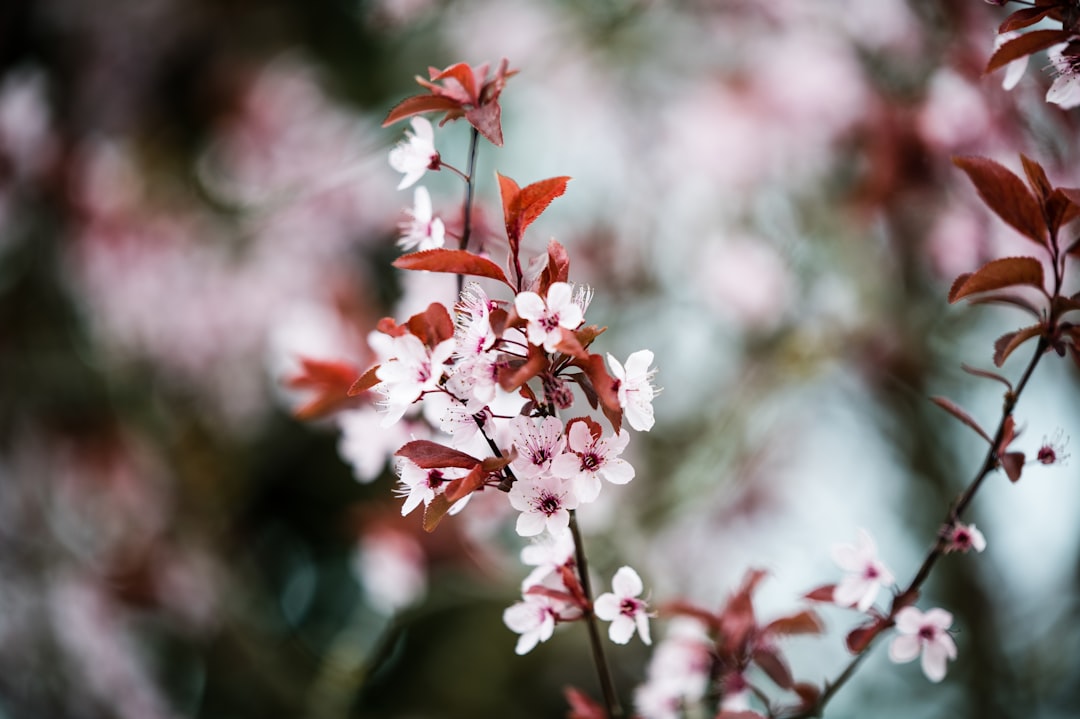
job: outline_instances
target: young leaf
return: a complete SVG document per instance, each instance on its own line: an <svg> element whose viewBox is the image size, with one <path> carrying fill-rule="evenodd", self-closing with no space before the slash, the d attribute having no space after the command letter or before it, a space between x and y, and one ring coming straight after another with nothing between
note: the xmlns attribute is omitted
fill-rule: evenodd
<svg viewBox="0 0 1080 719"><path fill-rule="evenodd" d="M404 99L392 108L383 122L381 126L386 127L401 120L412 116L429 112L451 112L460 108L460 103L450 98L431 95L416 95Z"/></svg>
<svg viewBox="0 0 1080 719"><path fill-rule="evenodd" d="M953 303L969 295L1001 289L1007 287L1026 285L1043 289L1043 265L1033 257L1024 257L1008 257L991 261L972 273L964 273L955 280L949 292L948 301Z"/></svg>
<svg viewBox="0 0 1080 719"><path fill-rule="evenodd" d="M996 340L994 346L995 350L993 360L996 366L1001 367L1009 355L1022 344L1032 338L1038 336L1042 333L1043 329L1042 324L1030 326L1013 332L1006 333Z"/></svg>
<svg viewBox="0 0 1080 719"><path fill-rule="evenodd" d="M998 216L1022 234L1037 243L1047 246L1046 227L1040 207L1023 181L1000 163L983 157L953 157L954 164L966 173L975 186L980 197Z"/></svg>
<svg viewBox="0 0 1080 719"><path fill-rule="evenodd" d="M886 622L881 619L875 619L869 623L856 628L849 633L845 640L846 645L850 652L854 654L859 654L866 649L876 636L882 632L886 627Z"/></svg>
<svg viewBox="0 0 1080 719"><path fill-rule="evenodd" d="M828 584L816 588L805 594L803 598L813 601L828 603L834 602L834 591L837 584Z"/></svg>
<svg viewBox="0 0 1080 719"><path fill-rule="evenodd" d="M989 443L992 445L993 441L987 432L964 410L947 398L939 396L935 396L930 398L933 402L973 429Z"/></svg>
<svg viewBox="0 0 1080 719"><path fill-rule="evenodd" d="M377 385L380 381L377 376L377 371L380 365L375 365L367 370L358 378L354 381L347 391L348 397L354 397L359 395Z"/></svg>
<svg viewBox="0 0 1080 719"><path fill-rule="evenodd" d="M551 284L555 282L568 282L569 274L569 257L564 247L555 240L551 239L548 246L548 263L539 279L539 286L537 293L545 296Z"/></svg>
<svg viewBox="0 0 1080 719"><path fill-rule="evenodd" d="M809 634L819 634L824 630L824 626L816 613L810 610L804 610L796 614L774 620L764 627L764 632L768 634L785 636ZM830 601L831 599L832 587L830 587Z"/></svg>
<svg viewBox="0 0 1080 719"><path fill-rule="evenodd" d="M451 505L467 496L483 486L488 476L488 473L480 464L472 468L468 475L459 479L454 480L446 485L445 492L446 499Z"/></svg>
<svg viewBox="0 0 1080 719"><path fill-rule="evenodd" d="M1034 24L1041 20L1055 9L1052 5L1047 7L1030 7L1021 9L1014 12L1005 19L998 28L998 33L1000 34L1021 29Z"/></svg>
<svg viewBox="0 0 1080 719"><path fill-rule="evenodd" d="M392 263L394 267L406 270L420 270L478 276L500 281L510 286L503 270L496 264L488 259L463 250L437 248L412 253L401 256Z"/></svg>
<svg viewBox="0 0 1080 719"><path fill-rule="evenodd" d="M286 384L290 387L298 389L313 389L317 391L315 397L294 411L294 416L302 422L325 416L347 405L352 397L349 393L350 387L357 381L358 371L353 364L347 362L325 361L300 356L301 369L300 373L287 379Z"/></svg>
<svg viewBox="0 0 1080 719"><path fill-rule="evenodd" d="M1004 377L991 371L983 370L961 363L961 368L966 372L972 375L984 378L995 380L1004 384L1010 393L1014 390L1010 381Z"/></svg>
<svg viewBox="0 0 1080 719"><path fill-rule="evenodd" d="M412 440L395 452L395 456L405 457L423 469L435 469L451 467L468 469L472 469L482 464L482 461L465 453L429 440Z"/></svg>
<svg viewBox="0 0 1080 719"><path fill-rule="evenodd" d="M505 226L512 250L519 245L526 228L546 209L555 198L564 194L569 177L562 176L539 181L520 189L514 181L497 173L503 205Z"/></svg>
<svg viewBox="0 0 1080 719"><path fill-rule="evenodd" d="M406 323L409 332L418 338L427 347L433 348L441 342L452 337L454 333L454 324L445 305L434 301L422 312L416 314L409 318Z"/></svg>
<svg viewBox="0 0 1080 719"><path fill-rule="evenodd" d="M444 494L437 494L425 508L423 519L423 527L426 532L432 532L437 526L450 509L452 505L448 500Z"/></svg>
<svg viewBox="0 0 1080 719"><path fill-rule="evenodd" d="M1042 314L1035 304L1026 298L1009 293L995 293L969 298L970 304L1001 304L1013 306L1023 310L1036 318L1041 318Z"/></svg>
<svg viewBox="0 0 1080 719"><path fill-rule="evenodd" d="M1014 483L1019 481L1025 461L1025 456L1023 452L1010 452L1003 455L1000 459L1002 467L1010 481Z"/></svg>
<svg viewBox="0 0 1080 719"><path fill-rule="evenodd" d="M794 685L794 679L786 662L777 650L770 648L760 648L753 652L752 660L776 685L784 689L791 689Z"/></svg>
<svg viewBox="0 0 1080 719"><path fill-rule="evenodd" d="M599 704L579 690L573 687L568 687L564 689L565 697L571 709L567 715L567 719L609 719L606 710Z"/></svg>
<svg viewBox="0 0 1080 719"><path fill-rule="evenodd" d="M1014 60L1068 41L1073 34L1064 30L1035 30L1008 41L1003 44L994 52L989 60L984 73L988 74L1006 65Z"/></svg>

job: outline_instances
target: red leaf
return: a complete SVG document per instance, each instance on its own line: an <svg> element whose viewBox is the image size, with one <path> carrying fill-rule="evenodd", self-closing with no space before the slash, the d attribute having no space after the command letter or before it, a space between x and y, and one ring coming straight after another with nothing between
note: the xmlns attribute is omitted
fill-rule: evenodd
<svg viewBox="0 0 1080 719"><path fill-rule="evenodd" d="M972 273L961 274L954 282L948 296L949 303L953 303L969 295L1020 285L1033 286L1043 290L1043 268L1039 261L1031 257L1008 257L991 261Z"/></svg>
<svg viewBox="0 0 1080 719"><path fill-rule="evenodd" d="M736 711L722 710L716 715L715 719L766 719L764 716L754 711Z"/></svg>
<svg viewBox="0 0 1080 719"><path fill-rule="evenodd" d="M802 701L802 707L807 708L815 706L821 694L821 688L814 684L803 682L799 682L793 687L793 691L799 696Z"/></svg>
<svg viewBox="0 0 1080 719"><path fill-rule="evenodd" d="M759 649L753 653L752 661L768 675L776 685L784 689L791 689L795 684L789 668L783 658L778 651L771 649Z"/></svg>
<svg viewBox="0 0 1080 719"><path fill-rule="evenodd" d="M301 372L287 379L286 384L290 387L298 389L313 389L317 392L314 398L294 411L294 416L302 422L328 415L349 403L350 398L349 389L358 378L358 369L350 362L329 361L300 357Z"/></svg>
<svg viewBox="0 0 1080 719"><path fill-rule="evenodd" d="M1013 389L1011 382L1004 377L994 372L983 370L961 363L961 368L966 372L975 376L995 380L1004 384L1011 393Z"/></svg>
<svg viewBox="0 0 1080 719"><path fill-rule="evenodd" d="M1012 61L1067 41L1072 37L1072 33L1064 30L1035 30L1003 43L992 55L984 72L988 74L1006 65Z"/></svg>
<svg viewBox="0 0 1080 719"><path fill-rule="evenodd" d="M567 282L569 277L569 257L564 247L555 240L551 239L548 246L548 263L541 275L539 281L538 294L545 296L551 284L555 282Z"/></svg>
<svg viewBox="0 0 1080 719"><path fill-rule="evenodd" d="M881 633L886 627L886 622L880 619L877 619L868 624L858 627L850 632L847 636L845 642L848 649L854 654L858 654L865 650L877 635Z"/></svg>
<svg viewBox="0 0 1080 719"><path fill-rule="evenodd" d="M503 389L510 392L524 385L531 379L547 369L549 364L547 356L539 346L529 345L529 355L526 361L513 364L507 367L498 367L498 382Z"/></svg>
<svg viewBox="0 0 1080 719"><path fill-rule="evenodd" d="M420 270L478 276L497 280L510 286L503 270L496 264L488 259L463 250L438 248L411 253L400 257L392 263L394 267L406 270Z"/></svg>
<svg viewBox="0 0 1080 719"><path fill-rule="evenodd" d="M380 365L375 365L366 371L352 383L347 391L348 397L354 397L359 395L377 385L380 381L377 375L377 371Z"/></svg>
<svg viewBox="0 0 1080 719"><path fill-rule="evenodd" d="M570 710L567 715L567 719L609 719L606 711L602 706L574 687L566 687L564 690L565 697L570 706Z"/></svg>
<svg viewBox="0 0 1080 719"><path fill-rule="evenodd" d="M1034 24L1045 17L1055 9L1052 7L1028 7L1014 12L1005 19L998 28L998 33L1000 34L1021 29Z"/></svg>
<svg viewBox="0 0 1080 719"><path fill-rule="evenodd" d="M933 402L973 429L989 443L992 445L993 441L987 432L965 411L950 400L944 397L936 396L930 398Z"/></svg>
<svg viewBox="0 0 1080 719"><path fill-rule="evenodd" d="M489 474L482 465L477 465L471 469L468 475L459 479L454 480L447 484L444 493L447 500L451 505L462 499L483 486Z"/></svg>
<svg viewBox="0 0 1080 719"><path fill-rule="evenodd" d="M1046 228L1042 213L1032 194L1022 180L1001 164L987 158L973 157L953 157L954 164L966 173L975 186L980 197L998 216L1025 236L1042 245L1047 245Z"/></svg>
<svg viewBox="0 0 1080 719"><path fill-rule="evenodd" d="M425 508L423 519L423 527L426 532L432 532L451 508L452 503L448 501L444 494L437 494Z"/></svg>
<svg viewBox="0 0 1080 719"><path fill-rule="evenodd" d="M1043 328L1041 324L1031 326L1012 332L1007 333L996 340L994 346L995 350L993 360L996 366L1001 367L1009 355L1022 344L1035 337L1041 335Z"/></svg>
<svg viewBox="0 0 1080 719"><path fill-rule="evenodd" d="M441 111L448 112L460 109L460 103L450 98L427 94L412 96L401 101L390 110L382 125L384 127L412 116L429 112L437 112Z"/></svg>
<svg viewBox="0 0 1080 719"><path fill-rule="evenodd" d="M429 440L412 440L401 447L394 454L408 459L423 469L435 469L451 467L468 469L472 469L482 464L481 460L460 451Z"/></svg>
<svg viewBox="0 0 1080 719"><path fill-rule="evenodd" d="M457 98L464 102L475 104L479 102L479 90L476 77L479 73L481 78L486 76L488 65L483 64L474 69L466 63L457 63L440 71L435 68L429 68L429 77L432 82L451 80L442 87L434 87L420 80L421 84L428 87L438 94L442 94Z"/></svg>
<svg viewBox="0 0 1080 719"><path fill-rule="evenodd" d="M1025 455L1021 452L1010 452L1003 455L1000 459L1003 468L1010 481L1014 483L1019 481L1025 461Z"/></svg>
<svg viewBox="0 0 1080 719"><path fill-rule="evenodd" d="M828 603L834 602L833 593L837 584L827 584L814 589L804 595L804 598L813 601Z"/></svg>
<svg viewBox="0 0 1080 719"><path fill-rule="evenodd" d="M564 194L569 177L562 176L539 181L520 189L514 181L497 173L503 204L505 225L512 249L518 245L526 229L550 204L555 198Z"/></svg>
<svg viewBox="0 0 1080 719"><path fill-rule="evenodd" d="M719 628L719 620L717 616L709 611L684 601L678 600L666 603L659 608L659 614L665 617L672 615L678 615L691 617L701 622L712 630Z"/></svg>
<svg viewBox="0 0 1080 719"><path fill-rule="evenodd" d="M732 595L724 609L719 616L720 630L726 650L732 654L736 655L741 652L747 639L757 626L752 600L752 595L757 585L767 574L761 570L750 570L747 574L741 587Z"/></svg>
<svg viewBox="0 0 1080 719"><path fill-rule="evenodd" d="M608 372L602 357L597 354L590 354L586 360L575 360L574 365L582 369L601 405L604 413L612 425L614 431L618 433L621 427L622 411L618 396L618 382Z"/></svg>
<svg viewBox="0 0 1080 719"><path fill-rule="evenodd" d="M824 626L817 614L809 610L805 610L795 614L774 620L764 627L764 632L768 634L786 636L809 634L818 634L824 631Z"/></svg>
<svg viewBox="0 0 1080 719"><path fill-rule="evenodd" d="M1029 184L1034 191L1036 197L1040 202L1044 202L1049 196L1053 189L1046 175L1045 171L1038 162L1032 160L1021 153L1021 161Z"/></svg>
<svg viewBox="0 0 1080 719"><path fill-rule="evenodd" d="M497 147L501 147L503 143L503 137L501 127L501 109L499 104L494 102L469 109L465 111L465 118L483 137Z"/></svg>
<svg viewBox="0 0 1080 719"><path fill-rule="evenodd" d="M433 302L424 311L414 315L407 320L406 325L410 333L420 339L423 344L432 349L440 343L452 337L454 333L454 323L445 306L440 303Z"/></svg>
<svg viewBox="0 0 1080 719"><path fill-rule="evenodd" d="M583 360L587 360L589 355L582 344L579 340L575 332L561 327L561 338L555 347L556 351L568 356Z"/></svg>

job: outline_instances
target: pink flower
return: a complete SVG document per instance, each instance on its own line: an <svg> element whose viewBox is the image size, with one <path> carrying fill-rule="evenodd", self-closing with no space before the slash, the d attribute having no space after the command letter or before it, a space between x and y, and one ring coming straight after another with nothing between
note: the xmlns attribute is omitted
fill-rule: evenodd
<svg viewBox="0 0 1080 719"><path fill-rule="evenodd" d="M527 340L534 345L542 345L547 352L554 352L556 346L562 339L562 329L575 330L583 321L583 308L573 299L573 290L569 284L564 282L555 282L549 287L546 300L532 292L520 292L515 299L515 307L518 315L527 320Z"/></svg>
<svg viewBox="0 0 1080 719"><path fill-rule="evenodd" d="M1055 78L1046 95L1046 101L1058 105L1064 109L1071 109L1080 106L1080 43L1071 42L1049 49L1048 56L1055 73Z"/></svg>
<svg viewBox="0 0 1080 719"><path fill-rule="evenodd" d="M612 375L618 383L617 393L619 402L631 427L639 431L648 431L654 424L652 401L657 391L650 383L657 370L648 368L653 363L654 354L649 350L641 350L629 355L624 368L611 354L607 355L608 364Z"/></svg>
<svg viewBox="0 0 1080 719"><path fill-rule="evenodd" d="M601 490L601 477L619 485L628 483L636 475L633 466L619 457L629 441L629 435L623 432L607 438L594 439L586 422L572 422L568 437L568 447L570 451L559 455L551 464L551 474L572 481L576 494L581 502L593 502Z"/></svg>
<svg viewBox="0 0 1080 719"><path fill-rule="evenodd" d="M1039 463L1046 465L1052 465L1058 463L1063 463L1070 455L1064 452L1065 448L1068 443L1068 438L1063 438L1063 432L1059 427L1051 438L1044 436L1042 444L1037 452L1036 459Z"/></svg>
<svg viewBox="0 0 1080 719"><path fill-rule="evenodd" d="M835 545L832 552L834 561L849 574L838 583L833 592L833 601L840 606L855 606L859 611L866 612L873 604L881 587L891 585L894 581L893 575L877 557L876 545L867 530L859 529L859 545Z"/></svg>
<svg viewBox="0 0 1080 719"><path fill-rule="evenodd" d="M925 613L913 607L905 607L896 614L895 621L899 636L895 637L889 648L889 657L895 663L905 663L911 661L922 652L921 665L924 673L931 682L940 682L946 675L947 659L955 659L957 655L957 647L948 631L954 619L948 611L938 608L932 609Z"/></svg>
<svg viewBox="0 0 1080 719"><path fill-rule="evenodd" d="M522 600L504 610L503 621L509 629L520 634L515 650L516 654L523 655L529 652L540 642L547 641L553 634L555 623L560 616L553 600L545 595L526 594Z"/></svg>
<svg viewBox="0 0 1080 719"><path fill-rule="evenodd" d="M578 499L569 486L557 477L546 475L534 479L520 478L515 482L509 493L508 498L513 508L521 512L516 523L516 532L521 536L534 536L546 530L553 534L560 533L567 529L569 522L569 510L577 507Z"/></svg>
<svg viewBox="0 0 1080 719"><path fill-rule="evenodd" d="M1011 90L1017 85L1024 74L1027 68L1029 60L1029 56L1025 55L1007 64L1002 84L1003 89L1007 90ZM1007 42L1021 36L1021 33L1014 31L1001 33L996 38L994 48L995 51Z"/></svg>
<svg viewBox="0 0 1080 719"><path fill-rule="evenodd" d="M382 423L383 427L389 427L398 421L412 403L419 399L423 393L437 388L445 370L444 364L449 360L454 348L453 339L444 340L431 351L414 335L406 334L391 338L389 345L390 358L379 366L376 375L381 382L377 387L385 396L386 415Z"/></svg>
<svg viewBox="0 0 1080 719"><path fill-rule="evenodd" d="M949 528L946 537L948 543L945 548L945 553L958 552L965 553L973 549L977 552L982 552L986 546L985 536L978 530L974 524L966 525L958 522Z"/></svg>
<svg viewBox="0 0 1080 719"><path fill-rule="evenodd" d="M520 555L522 563L536 568L522 581L522 592L531 587L541 585L550 577L557 574L562 567L574 564L575 548L571 531L568 530L547 535L542 539L534 542L523 548Z"/></svg>
<svg viewBox="0 0 1080 719"><path fill-rule="evenodd" d="M406 132L406 139L390 150L389 163L393 169L405 174L396 189L400 190L409 187L417 182L428 169L437 170L440 163L440 156L434 145L434 132L431 123L423 117L413 117L410 122L414 132Z"/></svg>
<svg viewBox="0 0 1080 719"><path fill-rule="evenodd" d="M604 593L595 599L594 612L599 619L612 622L609 628L609 636L612 641L619 644L627 644L636 630L645 644L651 644L646 601L637 598L643 592L643 583L636 571L628 566L623 566L615 574L612 581L613 592Z"/></svg>
<svg viewBox="0 0 1080 719"><path fill-rule="evenodd" d="M406 209L405 212L409 219L398 226L402 233L397 243L399 248L406 250L424 250L442 247L445 242L445 227L441 219L433 217L432 206L430 195L426 188L419 186L414 190L414 204L412 209Z"/></svg>
<svg viewBox="0 0 1080 719"><path fill-rule="evenodd" d="M405 501L402 507L402 516L406 516L422 502L426 508L436 495L443 491L445 483L466 475L468 470L452 467L433 469L423 469L410 460L402 458L397 465L401 487L398 491L400 496L405 496Z"/></svg>
<svg viewBox="0 0 1080 719"><path fill-rule="evenodd" d="M565 440L562 435L562 423L555 417L545 417L538 426L533 419L519 415L510 421L512 442L518 454L511 464L511 468L519 477L532 478L548 472L554 459L561 454L565 444Z"/></svg>

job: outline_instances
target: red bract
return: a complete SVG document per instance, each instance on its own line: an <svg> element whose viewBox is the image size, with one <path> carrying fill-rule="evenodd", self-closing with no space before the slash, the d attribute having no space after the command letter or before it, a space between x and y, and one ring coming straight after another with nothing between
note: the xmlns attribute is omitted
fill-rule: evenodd
<svg viewBox="0 0 1080 719"><path fill-rule="evenodd" d="M508 70L508 60L502 59L493 77L488 79L489 64L485 63L474 67L459 62L442 70L433 67L429 67L429 81L417 76L417 82L429 90L429 94L416 95L405 99L392 108L383 123L384 127L412 116L429 112L445 112L440 124L463 117L482 135L494 145L499 146L503 144L501 125L501 110L498 100L507 79L517 72Z"/></svg>

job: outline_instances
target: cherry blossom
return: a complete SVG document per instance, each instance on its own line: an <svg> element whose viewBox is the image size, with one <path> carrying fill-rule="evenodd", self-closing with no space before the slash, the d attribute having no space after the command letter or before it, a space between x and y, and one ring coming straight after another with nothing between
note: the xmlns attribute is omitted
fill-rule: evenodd
<svg viewBox="0 0 1080 719"><path fill-rule="evenodd" d="M651 644L646 601L637 598L643 592L643 583L636 571L628 566L623 566L615 574L612 581L613 592L604 593L597 597L594 603L594 613L600 619L611 622L609 629L609 636L612 641L619 644L627 644L636 630L645 644Z"/></svg>
<svg viewBox="0 0 1080 719"><path fill-rule="evenodd" d="M833 601L840 606L855 606L859 611L866 612L873 604L881 587L891 585L894 581L893 575L877 557L876 545L868 532L860 528L858 545L834 545L832 553L834 561L849 574L838 583L833 592Z"/></svg>
<svg viewBox="0 0 1080 719"><path fill-rule="evenodd" d="M1017 85L1027 69L1029 61L1029 56L1025 55L1009 63L1006 67L1002 85L1003 89L1008 90L1012 90ZM998 50L1003 45L1007 42L1021 36L1021 32L1013 31L998 34L995 41L994 50Z"/></svg>
<svg viewBox="0 0 1080 719"><path fill-rule="evenodd" d="M406 516L422 503L426 506L440 493L444 490L445 483L467 475L467 470L453 467L430 469L424 469L407 459L401 459L397 465L401 486L397 492L406 498L401 510L402 516Z"/></svg>
<svg viewBox="0 0 1080 719"><path fill-rule="evenodd" d="M512 507L521 512L516 523L516 532L521 536L535 536L546 530L550 533L560 533L568 528L570 516L568 511L577 507L578 499L569 486L560 479L549 474L533 479L519 478L514 484L508 495Z"/></svg>
<svg viewBox="0 0 1080 719"><path fill-rule="evenodd" d="M408 188L417 182L429 169L436 170L440 164L440 156L434 145L434 131L430 122L422 117L413 117L410 122L414 132L406 132L406 138L391 150L389 156L389 163L393 169L404 174L397 187L398 190Z"/></svg>
<svg viewBox="0 0 1080 719"><path fill-rule="evenodd" d="M922 652L921 666L926 677L933 682L940 682L946 675L947 659L956 659L957 649L954 641L948 631L953 621L952 613L939 608L930 609L925 614L916 608L911 606L902 608L895 616L895 622L899 635L893 639L889 649L889 656L892 661L898 663L910 662Z"/></svg>
<svg viewBox="0 0 1080 719"><path fill-rule="evenodd" d="M654 423L652 401L657 391L650 382L657 371L648 367L653 363L654 355L650 350L639 350L628 357L625 366L621 364L611 354L606 355L612 376L616 379L618 400L631 427L639 431L649 431Z"/></svg>
<svg viewBox="0 0 1080 719"><path fill-rule="evenodd" d="M551 533L523 548L520 557L523 564L534 567L533 571L522 581L522 592L531 587L541 585L550 577L557 574L560 568L573 564L575 553L575 548L571 531L566 531Z"/></svg>
<svg viewBox="0 0 1080 719"><path fill-rule="evenodd" d="M409 219L399 224L402 234L397 243L399 248L406 250L424 250L442 247L445 242L445 228L442 220L433 216L431 199L428 190L422 186L417 186L414 192L414 204L412 209L406 209L405 212Z"/></svg>
<svg viewBox="0 0 1080 719"><path fill-rule="evenodd" d="M1043 441L1036 455L1036 461L1045 465L1052 465L1058 463L1063 463L1070 455L1064 452L1068 439L1064 437L1062 429L1058 428L1052 437L1048 437L1044 436Z"/></svg>
<svg viewBox="0 0 1080 719"><path fill-rule="evenodd" d="M958 522L949 528L946 537L948 543L945 548L945 553L958 552L965 553L973 549L977 552L982 552L986 546L985 536L978 530L974 524L966 525Z"/></svg>
<svg viewBox="0 0 1080 719"><path fill-rule="evenodd" d="M381 382L376 388L385 395L386 414L382 423L383 427L390 427L401 418L410 405L418 399L424 392L436 389L443 375L445 362L450 358L454 348L453 339L444 340L431 351L415 335L405 334L391 339L389 345L390 358L379 366L376 375Z"/></svg>
<svg viewBox="0 0 1080 719"><path fill-rule="evenodd" d="M560 455L551 463L551 472L558 477L571 480L576 494L581 502L593 502L601 490L601 477L615 484L626 484L636 475L632 465L619 457L629 442L629 435L624 432L606 438L594 439L586 422L573 422L570 428L567 443L570 451Z"/></svg>
<svg viewBox="0 0 1080 719"><path fill-rule="evenodd" d="M503 614L503 621L508 628L520 634L515 650L516 654L523 655L532 650L538 643L546 641L553 635L555 623L559 616L558 608L554 600L544 595L526 594L522 601L507 608Z"/></svg>
<svg viewBox="0 0 1080 719"><path fill-rule="evenodd" d="M562 340L562 329L574 330L583 322L583 311L581 305L574 301L574 293L571 286L564 282L555 282L549 287L546 300L533 292L521 292L515 298L515 307L519 316L527 320L527 335L529 343L542 346L546 352L554 352L557 345Z"/></svg>
<svg viewBox="0 0 1080 719"><path fill-rule="evenodd" d="M713 643L709 638L703 624L694 618L676 616L668 625L664 639L657 644L648 665L646 682L639 686L634 695L635 705L640 715L645 719L679 719L683 716L682 707L695 704L703 698L708 690L711 659L710 653Z"/></svg>
<svg viewBox="0 0 1080 719"><path fill-rule="evenodd" d="M1047 102L1059 105L1062 109L1070 109L1080 106L1080 53L1080 43L1069 43L1049 49L1048 55L1055 74L1055 78L1045 97Z"/></svg>
<svg viewBox="0 0 1080 719"><path fill-rule="evenodd" d="M561 454L565 445L565 439L562 435L563 425L556 417L546 417L538 425L530 418L519 415L511 420L511 437L518 456L510 463L513 470L519 477L532 478L548 472L554 459Z"/></svg>

